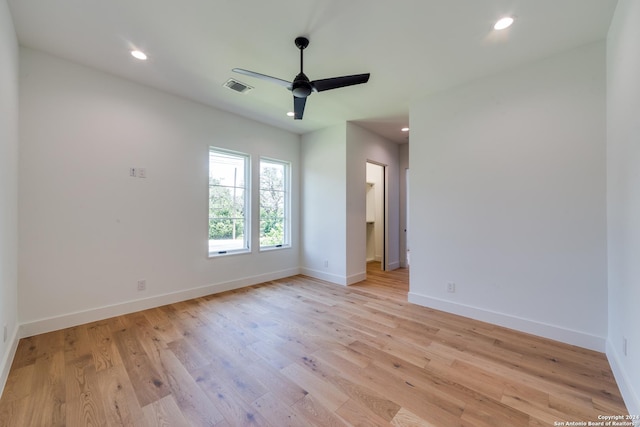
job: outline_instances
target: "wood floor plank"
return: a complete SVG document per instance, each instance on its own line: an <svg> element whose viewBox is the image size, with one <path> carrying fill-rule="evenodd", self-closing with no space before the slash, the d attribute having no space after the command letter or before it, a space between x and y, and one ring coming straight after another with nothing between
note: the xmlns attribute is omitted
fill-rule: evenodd
<svg viewBox="0 0 640 427"><path fill-rule="evenodd" d="M288 352L279 350L274 344L271 337L268 337L267 340L261 340L251 345L251 349L274 368L279 370L293 363L293 359L287 356ZM282 344L278 339L278 344Z"/></svg>
<svg viewBox="0 0 640 427"><path fill-rule="evenodd" d="M298 363L294 363L281 370L282 373L299 386L306 390L321 404L331 411L335 411L350 398L342 392L335 386L327 382L320 380L318 376L306 369Z"/></svg>
<svg viewBox="0 0 640 427"><path fill-rule="evenodd" d="M268 392L268 389L264 386L255 378L248 374L244 367L244 364L236 359L222 347L217 346L217 343L209 342L212 353L210 356L210 364L204 367L209 371L215 374L219 382L223 383L243 398L245 402L251 403L256 399Z"/></svg>
<svg viewBox="0 0 640 427"><path fill-rule="evenodd" d="M439 427L436 425L428 422L415 414L404 408L402 408L396 415L393 419L390 424L395 427L414 427L418 426L425 427Z"/></svg>
<svg viewBox="0 0 640 427"><path fill-rule="evenodd" d="M342 427L352 425L360 425L356 424L348 423L334 412L328 409L315 398L308 393L304 398L297 402L294 406L304 418L306 421L306 425L321 427ZM365 424L359 424L364 426Z"/></svg>
<svg viewBox="0 0 640 427"><path fill-rule="evenodd" d="M104 411L107 425L112 426L137 426L143 424L145 416L139 404L132 384L123 365L117 365L97 372L97 380L102 398L102 404Z"/></svg>
<svg viewBox="0 0 640 427"><path fill-rule="evenodd" d="M19 426L29 426L29 413L31 401L29 397L27 396L18 399L8 400L3 400L0 404L0 427Z"/></svg>
<svg viewBox="0 0 640 427"><path fill-rule="evenodd" d="M36 359L37 353L37 348L35 344L39 337L33 336L21 339L18 344L12 365L12 369L18 369L22 367L34 364Z"/></svg>
<svg viewBox="0 0 640 427"><path fill-rule="evenodd" d="M191 426L196 427L212 426L224 420L223 415L209 401L207 396L197 384L186 368L174 354L168 350L160 352L161 365L168 381L168 386L177 405L184 416Z"/></svg>
<svg viewBox="0 0 640 427"><path fill-rule="evenodd" d="M163 341L168 343L181 338L182 337L182 333L170 319L160 307L154 308L142 311L141 314L147 318L148 322L152 325L155 331L162 337Z"/></svg>
<svg viewBox="0 0 640 427"><path fill-rule="evenodd" d="M381 427L390 425L390 421L387 419L380 416L369 407L361 404L362 403L354 399L350 399L339 408L335 413L350 425L359 426L379 426Z"/></svg>
<svg viewBox="0 0 640 427"><path fill-rule="evenodd" d="M104 409L102 403L102 398L96 376L96 373L91 354L86 354L66 363L65 369L66 373L65 389L66 391L66 422L70 425L84 425L95 426L104 425L105 417Z"/></svg>
<svg viewBox="0 0 640 427"><path fill-rule="evenodd" d="M347 375L347 373L359 372L363 371L351 363L339 357L334 357L333 353L325 351L319 351L314 353L313 357L304 359L304 364L315 373L319 375L328 382L334 385L352 400L359 403L362 407L366 408L378 418L389 422L396 414L400 408L398 404L381 394L360 384L359 378L353 375Z"/></svg>
<svg viewBox="0 0 640 427"><path fill-rule="evenodd" d="M64 330L64 343L65 359L67 361L84 357L92 354L91 343L90 343L86 324L74 327L68 328Z"/></svg>
<svg viewBox="0 0 640 427"><path fill-rule="evenodd" d="M116 365L121 365L122 362L113 341L110 327L107 322L96 322L91 324L87 325L87 332L96 371L106 370Z"/></svg>
<svg viewBox="0 0 640 427"><path fill-rule="evenodd" d="M604 354L408 303L408 270L381 271L378 264L369 264L366 280L347 287L300 275L81 325L20 340L0 402L0 427L83 426L280 426L397 426L534 427L549 426L558 421L597 421L598 415L625 415L626 409L607 360Z"/></svg>
<svg viewBox="0 0 640 427"><path fill-rule="evenodd" d="M269 392L256 399L251 405L270 423L274 426L283 427L298 427L304 424L303 421L304 417L298 414L296 409L280 402L280 399L273 393Z"/></svg>
<svg viewBox="0 0 640 427"><path fill-rule="evenodd" d="M269 426L270 424L260 413L248 403L231 387L225 381L221 381L216 377L214 369L206 367L194 372L195 380L207 395L209 399L222 414L227 422L234 426Z"/></svg>
<svg viewBox="0 0 640 427"><path fill-rule="evenodd" d="M428 421L438 423L449 426L460 425L460 418L464 410L465 403L459 398L447 395L437 390L417 386L413 378L405 375L395 375L384 369L381 365L374 362L371 366L366 368L363 372L369 380L368 386L380 393L392 393L395 402Z"/></svg>
<svg viewBox="0 0 640 427"><path fill-rule="evenodd" d="M447 378L447 380L455 384L464 384L466 388L480 395L499 401L504 392L505 386L505 382L485 370L469 365L464 362L456 359L450 366L442 367L433 363L429 363L429 371L437 377Z"/></svg>
<svg viewBox="0 0 640 427"><path fill-rule="evenodd" d="M248 374L257 380L268 390L277 395L280 400L288 406L292 406L309 394L307 391L281 373L279 370L274 368L266 362L262 360L257 360L250 365L245 369Z"/></svg>
<svg viewBox="0 0 640 427"><path fill-rule="evenodd" d="M208 364L208 361L205 355L201 353L198 349L185 340L185 339L181 337L168 343L168 348L170 349L183 365L186 370L190 372Z"/></svg>
<svg viewBox="0 0 640 427"><path fill-rule="evenodd" d="M35 368L35 363L18 368L12 367L9 373L0 403L4 403L22 399L29 396L32 390L33 377Z"/></svg>
<svg viewBox="0 0 640 427"><path fill-rule="evenodd" d="M157 370L161 380L166 378L162 375L164 371L160 369L161 361L160 353L168 348L167 344L161 337L157 330L155 330L144 315L139 313L126 316L121 319L124 326L128 333L132 334L132 337L139 346L143 349L145 354L148 358L149 364ZM122 330L117 333L122 334Z"/></svg>
<svg viewBox="0 0 640 427"><path fill-rule="evenodd" d="M125 368L132 383L140 406L144 407L168 395L170 392L167 386L162 373L152 365L151 360L136 336L135 332L129 328L123 327L113 333L114 339Z"/></svg>
<svg viewBox="0 0 640 427"><path fill-rule="evenodd" d="M62 335L49 333L39 337L38 344L39 354L35 363L35 368L33 377L31 398L32 402L31 410L27 412L28 420L24 425L29 426L66 426L65 391L65 372L64 353L62 349Z"/></svg>
<svg viewBox="0 0 640 427"><path fill-rule="evenodd" d="M185 419L178 406L171 395L167 395L162 398L144 407L143 410L145 417L146 425L150 427L190 427L190 423Z"/></svg>

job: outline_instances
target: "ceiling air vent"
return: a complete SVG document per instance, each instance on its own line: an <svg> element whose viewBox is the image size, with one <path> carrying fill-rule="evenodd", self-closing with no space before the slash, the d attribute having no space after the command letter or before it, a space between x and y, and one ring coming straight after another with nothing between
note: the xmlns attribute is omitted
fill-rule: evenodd
<svg viewBox="0 0 640 427"><path fill-rule="evenodd" d="M245 93L253 89L253 87L234 79L231 78L225 82L223 86L229 89L239 93Z"/></svg>

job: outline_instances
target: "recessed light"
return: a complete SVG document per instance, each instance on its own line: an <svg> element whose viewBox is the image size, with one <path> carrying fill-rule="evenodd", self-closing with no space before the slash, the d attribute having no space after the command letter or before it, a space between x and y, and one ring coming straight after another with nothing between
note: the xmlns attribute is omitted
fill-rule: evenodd
<svg viewBox="0 0 640 427"><path fill-rule="evenodd" d="M287 112L286 115L290 117L292 117L296 114L295 113L290 111L291 112Z"/></svg>
<svg viewBox="0 0 640 427"><path fill-rule="evenodd" d="M131 53L132 56L140 60L145 60L147 59L147 55L143 52L139 50L132 50Z"/></svg>
<svg viewBox="0 0 640 427"><path fill-rule="evenodd" d="M411 129L409 127L405 127L400 130L403 132L407 132Z"/></svg>
<svg viewBox="0 0 640 427"><path fill-rule="evenodd" d="M496 30L503 30L509 27L513 24L514 20L514 18L510 16L508 16L500 19L495 23L494 28Z"/></svg>

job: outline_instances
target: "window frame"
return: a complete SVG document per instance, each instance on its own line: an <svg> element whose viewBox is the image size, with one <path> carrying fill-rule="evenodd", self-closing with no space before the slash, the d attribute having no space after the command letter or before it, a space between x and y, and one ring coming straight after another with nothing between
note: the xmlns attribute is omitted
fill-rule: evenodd
<svg viewBox="0 0 640 427"><path fill-rule="evenodd" d="M266 156L261 156L259 161L258 198L258 238L260 251L269 251L290 248L292 247L291 238L291 162ZM262 212L262 168L263 162L283 166L283 194L284 198L283 217L283 242L279 244L263 245L261 241L262 237L262 220L261 216Z"/></svg>
<svg viewBox="0 0 640 427"><path fill-rule="evenodd" d="M251 253L251 227L252 223L251 204L251 156L247 153L227 149L218 147L209 146L209 157L208 170L209 182L208 186L209 190L208 207L208 229L207 236L210 236L211 224L211 188L218 185L211 185L211 156L215 154L242 159L244 164L244 187L238 187L234 185L234 188L242 188L244 192L244 226L243 247L217 250L211 250L211 243L212 239L208 239L208 254L209 258L238 254Z"/></svg>

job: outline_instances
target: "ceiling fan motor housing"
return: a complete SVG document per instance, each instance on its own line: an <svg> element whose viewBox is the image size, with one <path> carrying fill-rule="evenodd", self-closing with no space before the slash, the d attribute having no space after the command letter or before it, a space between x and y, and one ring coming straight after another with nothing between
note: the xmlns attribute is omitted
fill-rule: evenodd
<svg viewBox="0 0 640 427"><path fill-rule="evenodd" d="M303 36L299 36L301 37L297 37L294 42L296 46L300 49L305 49L309 44L309 39Z"/></svg>
<svg viewBox="0 0 640 427"><path fill-rule="evenodd" d="M293 81L291 90L294 96L300 98L305 98L311 94L313 90L313 87L308 78L304 73L299 73Z"/></svg>

